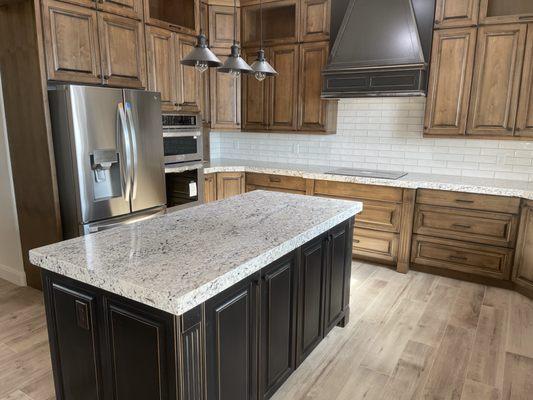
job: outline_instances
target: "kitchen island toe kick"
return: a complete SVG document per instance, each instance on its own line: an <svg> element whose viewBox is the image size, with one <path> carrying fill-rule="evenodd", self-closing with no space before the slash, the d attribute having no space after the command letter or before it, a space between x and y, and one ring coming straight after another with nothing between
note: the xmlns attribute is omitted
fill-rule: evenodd
<svg viewBox="0 0 533 400"><path fill-rule="evenodd" d="M334 326L343 326L348 322L352 240L354 218L362 209L361 203L348 201L260 191L176 212L147 221L43 247L30 251L30 261L43 269L43 283L57 400L82 399L265 399L270 397Z"/></svg>

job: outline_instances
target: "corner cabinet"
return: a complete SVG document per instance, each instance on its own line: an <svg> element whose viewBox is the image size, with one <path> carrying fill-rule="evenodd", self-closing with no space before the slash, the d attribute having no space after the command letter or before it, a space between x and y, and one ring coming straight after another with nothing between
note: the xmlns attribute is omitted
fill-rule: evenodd
<svg viewBox="0 0 533 400"><path fill-rule="evenodd" d="M353 217L228 288L180 316L175 316L68 278L43 270L44 294L57 400L125 399L194 400L202 399L235 400L264 400L271 398L302 361L335 325L343 326L348 321Z"/></svg>

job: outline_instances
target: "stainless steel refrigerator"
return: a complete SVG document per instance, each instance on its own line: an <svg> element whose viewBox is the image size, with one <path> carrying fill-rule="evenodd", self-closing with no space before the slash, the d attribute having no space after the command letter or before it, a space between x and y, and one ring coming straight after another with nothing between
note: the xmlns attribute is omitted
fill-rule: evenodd
<svg viewBox="0 0 533 400"><path fill-rule="evenodd" d="M146 91L70 85L62 85L49 90L49 97L60 202L63 229L65 239L152 217L165 211L166 198L160 94Z"/></svg>

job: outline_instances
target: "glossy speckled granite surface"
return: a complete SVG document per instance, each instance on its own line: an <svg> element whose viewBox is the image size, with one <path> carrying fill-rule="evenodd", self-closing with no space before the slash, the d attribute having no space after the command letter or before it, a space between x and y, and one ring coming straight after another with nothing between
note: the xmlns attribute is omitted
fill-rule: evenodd
<svg viewBox="0 0 533 400"><path fill-rule="evenodd" d="M150 220L58 243L29 251L31 263L43 268L176 315L182 314L271 263L361 211L362 205L356 202L260 191L256 191L226 200L178 211Z"/></svg>
<svg viewBox="0 0 533 400"><path fill-rule="evenodd" d="M292 164L283 164L245 160L239 160L219 159L206 164L204 173L225 172L251 172L303 177L309 179L325 180L406 188L417 189L432 189L461 192L517 197L533 200L533 182L480 178L464 177L460 176L411 173L397 180L393 180L346 176L325 173L329 171L334 171L336 167L318 166L311 166Z"/></svg>

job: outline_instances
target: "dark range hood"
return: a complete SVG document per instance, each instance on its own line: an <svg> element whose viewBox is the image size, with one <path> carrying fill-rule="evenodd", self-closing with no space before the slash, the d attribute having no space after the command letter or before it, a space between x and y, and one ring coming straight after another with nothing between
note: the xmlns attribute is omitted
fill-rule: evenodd
<svg viewBox="0 0 533 400"><path fill-rule="evenodd" d="M435 6L435 0L333 0L331 14L331 52L327 66L323 72L324 82L322 98L343 98L375 96L403 96L426 95L428 64L430 57Z"/></svg>

